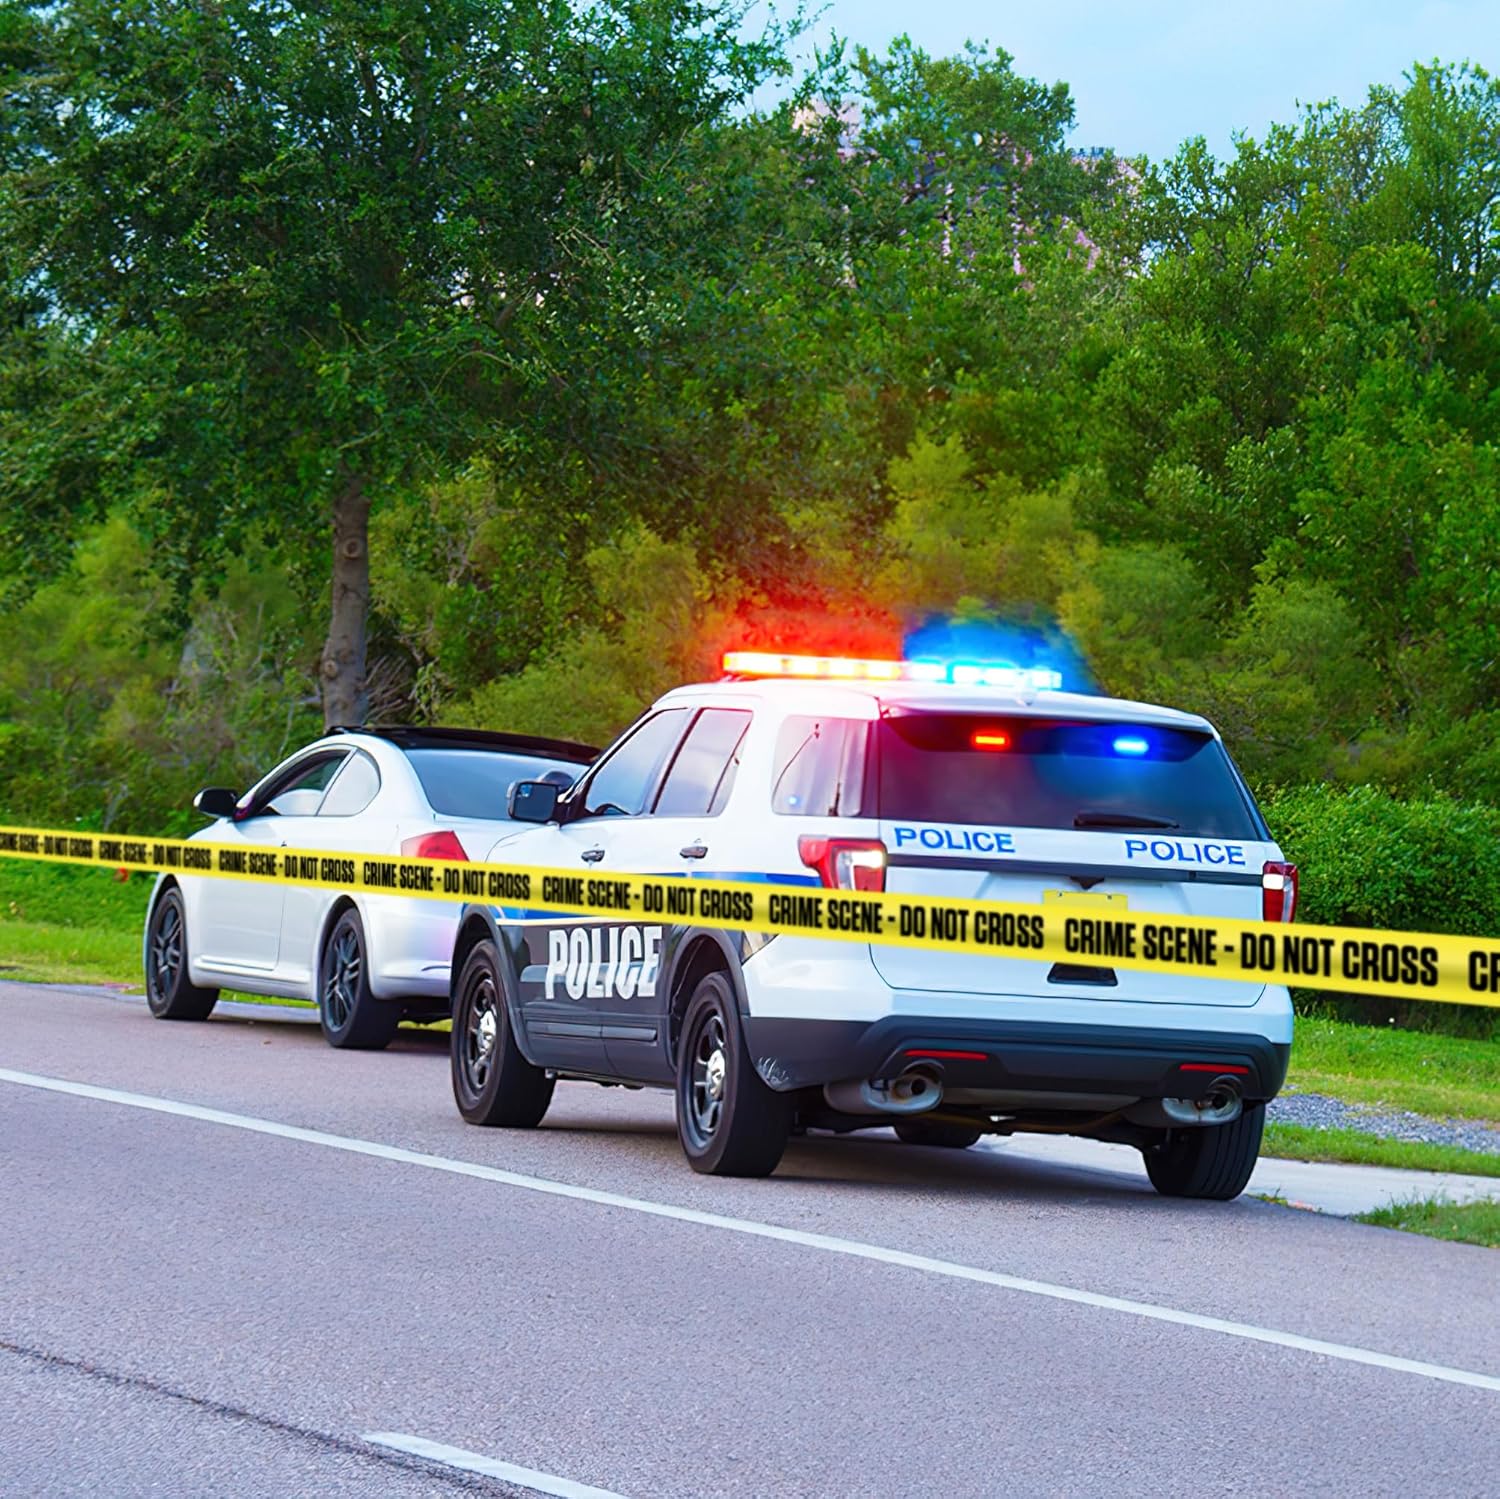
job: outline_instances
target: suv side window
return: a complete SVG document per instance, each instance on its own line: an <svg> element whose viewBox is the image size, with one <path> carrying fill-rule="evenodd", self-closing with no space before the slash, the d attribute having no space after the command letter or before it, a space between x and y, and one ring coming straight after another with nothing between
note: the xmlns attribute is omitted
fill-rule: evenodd
<svg viewBox="0 0 1500 1499"><path fill-rule="evenodd" d="M578 815L584 817L607 815L636 816L644 810L662 767L676 745L688 718L689 710L685 707L666 709L643 719L621 744L599 764L583 789L584 806Z"/></svg>
<svg viewBox="0 0 1500 1499"><path fill-rule="evenodd" d="M777 740L772 783L772 808L777 814L808 816L859 816L862 809L869 726L865 721L797 715L785 719Z"/></svg>
<svg viewBox="0 0 1500 1499"><path fill-rule="evenodd" d="M752 718L750 711L708 708L700 711L668 771L654 808L655 815L712 815L720 811L728 799L738 765L738 752Z"/></svg>
<svg viewBox="0 0 1500 1499"><path fill-rule="evenodd" d="M380 776L374 761L362 751L356 751L349 758L329 790L318 810L319 817L338 817L354 815L364 810L373 800L380 788Z"/></svg>

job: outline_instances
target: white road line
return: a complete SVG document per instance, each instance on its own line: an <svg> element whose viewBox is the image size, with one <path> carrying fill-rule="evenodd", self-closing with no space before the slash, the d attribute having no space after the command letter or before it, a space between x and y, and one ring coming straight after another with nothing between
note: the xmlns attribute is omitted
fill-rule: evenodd
<svg viewBox="0 0 1500 1499"><path fill-rule="evenodd" d="M620 1494L495 1459L413 1435L391 1432L363 1433L364 1441L469 1472L496 1478L561 1499L623 1499Z"/></svg>
<svg viewBox="0 0 1500 1499"><path fill-rule="evenodd" d="M0 1068L0 1081L41 1090L172 1115L355 1154L496 1183L528 1191L649 1215L1055 1300L1211 1332L1450 1383L1500 1392L1500 1376L1468 1371L1168 1307L1025 1278L876 1245L558 1182L471 1162L437 1156L166 1099Z"/></svg>

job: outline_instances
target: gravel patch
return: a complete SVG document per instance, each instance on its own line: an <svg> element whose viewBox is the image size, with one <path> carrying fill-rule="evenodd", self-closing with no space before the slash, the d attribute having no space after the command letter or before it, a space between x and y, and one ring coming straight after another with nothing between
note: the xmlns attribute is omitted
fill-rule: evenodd
<svg viewBox="0 0 1500 1499"><path fill-rule="evenodd" d="M1327 1129L1339 1128L1356 1130L1383 1138L1452 1146L1500 1156L1500 1129L1471 1121L1432 1118L1410 1111L1389 1111L1349 1103L1323 1095L1299 1092L1278 1097L1267 1106L1267 1122Z"/></svg>

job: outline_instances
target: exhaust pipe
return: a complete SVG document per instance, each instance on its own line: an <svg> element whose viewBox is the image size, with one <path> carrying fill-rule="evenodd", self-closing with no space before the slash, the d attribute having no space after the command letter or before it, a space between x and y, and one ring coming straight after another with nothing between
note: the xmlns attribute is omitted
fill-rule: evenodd
<svg viewBox="0 0 1500 1499"><path fill-rule="evenodd" d="M1165 1098L1160 1100L1163 1111L1174 1123L1189 1125L1214 1125L1230 1123L1242 1113L1243 1101L1240 1085L1234 1077L1224 1076L1214 1079L1204 1097L1197 1099Z"/></svg>
<svg viewBox="0 0 1500 1499"><path fill-rule="evenodd" d="M943 1085L939 1068L919 1064L908 1068L891 1080L848 1080L824 1085L824 1096L829 1105L840 1112L855 1114L881 1113L899 1115L912 1115L926 1112L937 1107L943 1096Z"/></svg>

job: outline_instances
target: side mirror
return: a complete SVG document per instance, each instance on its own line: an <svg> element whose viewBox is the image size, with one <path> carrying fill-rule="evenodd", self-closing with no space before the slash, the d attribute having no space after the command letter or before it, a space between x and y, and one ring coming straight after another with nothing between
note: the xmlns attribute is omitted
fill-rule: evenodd
<svg viewBox="0 0 1500 1499"><path fill-rule="evenodd" d="M510 790L508 802L508 815L512 821L542 824L554 821L562 789L557 784L546 781L523 781L515 784Z"/></svg>
<svg viewBox="0 0 1500 1499"><path fill-rule="evenodd" d="M192 805L194 809L206 816L214 818L233 818L238 808L238 795L231 790L221 787L210 787L202 790L194 797Z"/></svg>

